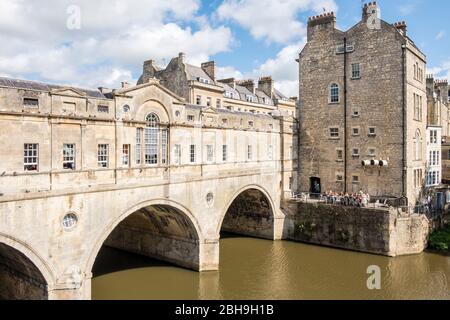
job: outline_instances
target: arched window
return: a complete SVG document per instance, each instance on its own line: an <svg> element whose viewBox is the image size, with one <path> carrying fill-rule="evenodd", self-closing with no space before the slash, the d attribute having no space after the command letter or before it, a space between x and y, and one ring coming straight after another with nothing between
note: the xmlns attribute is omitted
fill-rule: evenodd
<svg viewBox="0 0 450 320"><path fill-rule="evenodd" d="M423 143L421 134L420 130L417 130L414 139L414 149L415 159L416 161L421 160L422 160L422 143Z"/></svg>
<svg viewBox="0 0 450 320"><path fill-rule="evenodd" d="M159 128L160 122L159 117L154 113L150 113L152 114L147 115L146 120L147 125L144 131L144 137L145 135L144 141L145 145L144 156L144 160L146 165L157 164L158 162L159 137Z"/></svg>
<svg viewBox="0 0 450 320"><path fill-rule="evenodd" d="M339 87L336 83L332 83L330 87L330 103L338 103L339 101Z"/></svg>

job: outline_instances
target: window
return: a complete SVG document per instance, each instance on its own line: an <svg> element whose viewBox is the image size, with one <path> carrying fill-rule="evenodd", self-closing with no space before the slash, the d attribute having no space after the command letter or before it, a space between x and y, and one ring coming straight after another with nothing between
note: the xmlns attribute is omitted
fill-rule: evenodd
<svg viewBox="0 0 450 320"><path fill-rule="evenodd" d="M222 160L223 162L227 162L227 145L223 145L222 148Z"/></svg>
<svg viewBox="0 0 450 320"><path fill-rule="evenodd" d="M292 190L293 188L293 177L289 177L289 187L288 185L289 190Z"/></svg>
<svg viewBox="0 0 450 320"><path fill-rule="evenodd" d="M342 149L338 149L336 150L337 154L337 161L343 161L343 151Z"/></svg>
<svg viewBox="0 0 450 320"><path fill-rule="evenodd" d="M98 113L109 113L109 106L103 105L98 105L97 108Z"/></svg>
<svg viewBox="0 0 450 320"><path fill-rule="evenodd" d="M64 216L62 221L62 225L65 230L69 230L74 229L78 222L78 219L76 215L72 213L69 213Z"/></svg>
<svg viewBox="0 0 450 320"><path fill-rule="evenodd" d="M201 103L202 97L199 95L197 95L196 99L196 103L197 105L201 105Z"/></svg>
<svg viewBox="0 0 450 320"><path fill-rule="evenodd" d="M356 127L352 128L352 135L354 136L358 136L360 135L360 131L359 127Z"/></svg>
<svg viewBox="0 0 450 320"><path fill-rule="evenodd" d="M250 145L248 145L247 150L247 158L248 160L252 160L253 157L251 156L253 156L252 151L252 146Z"/></svg>
<svg viewBox="0 0 450 320"><path fill-rule="evenodd" d="M336 175L336 182L343 182L344 180L344 178L343 174L339 173L337 174Z"/></svg>
<svg viewBox="0 0 450 320"><path fill-rule="evenodd" d="M128 144L124 144L122 148L122 164L125 166L129 166L130 162L130 145Z"/></svg>
<svg viewBox="0 0 450 320"><path fill-rule="evenodd" d="M212 101L211 97L207 97L207 100L206 105L209 107L211 107L212 103Z"/></svg>
<svg viewBox="0 0 450 320"><path fill-rule="evenodd" d="M221 99L217 99L216 102L216 107L217 109L221 108Z"/></svg>
<svg viewBox="0 0 450 320"><path fill-rule="evenodd" d="M249 102L254 102L254 97L250 95L246 95L246 101Z"/></svg>
<svg viewBox="0 0 450 320"><path fill-rule="evenodd" d="M335 127L329 129L330 137L330 138L335 139L339 138L339 128Z"/></svg>
<svg viewBox="0 0 450 320"><path fill-rule="evenodd" d="M419 95L414 93L414 120L421 121L422 121L422 112L423 100L422 96Z"/></svg>
<svg viewBox="0 0 450 320"><path fill-rule="evenodd" d="M414 148L415 160L417 161L422 160L422 139L420 130L417 130L415 136L413 143L414 141Z"/></svg>
<svg viewBox="0 0 450 320"><path fill-rule="evenodd" d="M368 135L371 136L376 136L376 128L374 127L369 127L369 130Z"/></svg>
<svg viewBox="0 0 450 320"><path fill-rule="evenodd" d="M228 119L222 119L222 123L223 125L227 125L228 123Z"/></svg>
<svg viewBox="0 0 450 320"><path fill-rule="evenodd" d="M368 151L368 156L373 157L377 156L376 155L376 149L374 148L369 148Z"/></svg>
<svg viewBox="0 0 450 320"><path fill-rule="evenodd" d="M194 115L188 115L187 118L188 122L194 122L195 119Z"/></svg>
<svg viewBox="0 0 450 320"><path fill-rule="evenodd" d="M423 183L423 173L422 169L417 169L415 170L414 171L414 187L417 188L418 188L422 187Z"/></svg>
<svg viewBox="0 0 450 320"><path fill-rule="evenodd" d="M168 160L167 154L168 152L168 131L167 129L163 129L161 132L161 163L163 164L167 164Z"/></svg>
<svg viewBox="0 0 450 320"><path fill-rule="evenodd" d="M143 129L141 128L136 128L136 164L139 165L141 164L142 160L141 154L142 150L142 135Z"/></svg>
<svg viewBox="0 0 450 320"><path fill-rule="evenodd" d="M332 84L330 87L330 103L339 103L339 86L336 84Z"/></svg>
<svg viewBox="0 0 450 320"><path fill-rule="evenodd" d="M269 124L269 130L273 130L273 124Z"/></svg>
<svg viewBox="0 0 450 320"><path fill-rule="evenodd" d="M126 113L130 112L130 106L128 105L124 105L123 108L123 112Z"/></svg>
<svg viewBox="0 0 450 320"><path fill-rule="evenodd" d="M230 91L225 91L225 96L226 98L230 98L233 99L234 97L234 93Z"/></svg>
<svg viewBox="0 0 450 320"><path fill-rule="evenodd" d="M254 126L254 122L253 121L249 121L248 124L251 128L252 127Z"/></svg>
<svg viewBox="0 0 450 320"><path fill-rule="evenodd" d="M39 144L24 144L24 171L38 171L39 148Z"/></svg>
<svg viewBox="0 0 450 320"><path fill-rule="evenodd" d="M268 158L269 160L273 160L273 145L269 145L268 148Z"/></svg>
<svg viewBox="0 0 450 320"><path fill-rule="evenodd" d="M190 145L190 163L195 163L196 161L196 145Z"/></svg>
<svg viewBox="0 0 450 320"><path fill-rule="evenodd" d="M353 108L352 111L352 117L356 118L359 117L360 117L360 112L359 108Z"/></svg>
<svg viewBox="0 0 450 320"><path fill-rule="evenodd" d="M359 157L360 155L359 149L357 148L353 148L352 151L352 156L355 157Z"/></svg>
<svg viewBox="0 0 450 320"><path fill-rule="evenodd" d="M438 143L438 139L437 136L438 138L437 131L435 130L431 130L430 133L430 143L432 144L434 144Z"/></svg>
<svg viewBox="0 0 450 320"><path fill-rule="evenodd" d="M213 162L214 160L214 152L213 145L207 145L207 162Z"/></svg>
<svg viewBox="0 0 450 320"><path fill-rule="evenodd" d="M359 176L355 175L352 177L352 182L355 183L359 183L360 181Z"/></svg>
<svg viewBox="0 0 450 320"><path fill-rule="evenodd" d="M174 149L174 160L176 165L180 165L181 163L181 155L182 157L181 150L181 145L179 144L175 144Z"/></svg>
<svg viewBox="0 0 450 320"><path fill-rule="evenodd" d="M352 64L352 79L359 79L360 77L360 64L358 63L354 64Z"/></svg>
<svg viewBox="0 0 450 320"><path fill-rule="evenodd" d="M75 170L75 145L73 144L64 144L63 147L63 169L74 170Z"/></svg>
<svg viewBox="0 0 450 320"><path fill-rule="evenodd" d="M38 108L39 106L39 100L35 98L24 98L23 100L23 104L25 107Z"/></svg>
<svg viewBox="0 0 450 320"><path fill-rule="evenodd" d="M105 144L99 144L98 147L98 167L101 168L108 168L109 164L109 145Z"/></svg>
<svg viewBox="0 0 450 320"><path fill-rule="evenodd" d="M146 117L147 126L144 131L144 140L145 145L144 156L144 160L146 165L158 164L158 143L159 125L160 121L158 116L153 113Z"/></svg>

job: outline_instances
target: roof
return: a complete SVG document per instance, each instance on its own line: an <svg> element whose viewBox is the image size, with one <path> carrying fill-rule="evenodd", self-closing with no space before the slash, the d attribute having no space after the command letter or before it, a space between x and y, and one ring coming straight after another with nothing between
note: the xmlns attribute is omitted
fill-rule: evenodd
<svg viewBox="0 0 450 320"><path fill-rule="evenodd" d="M214 83L213 79L211 79L203 69L199 67L188 64L185 64L186 68L186 71L190 79L188 80L198 80L198 78L202 78L211 81L211 83Z"/></svg>
<svg viewBox="0 0 450 320"><path fill-rule="evenodd" d="M25 80L15 79L0 77L0 86L12 88L25 89L43 91L49 92L56 89L72 88L85 94L89 97L94 98L98 98L105 99L106 97L98 90L78 88L69 86L57 85L43 83L41 82Z"/></svg>

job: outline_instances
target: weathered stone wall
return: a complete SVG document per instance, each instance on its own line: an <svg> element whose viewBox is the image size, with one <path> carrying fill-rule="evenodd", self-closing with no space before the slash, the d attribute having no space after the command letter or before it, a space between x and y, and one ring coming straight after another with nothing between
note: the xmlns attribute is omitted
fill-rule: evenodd
<svg viewBox="0 0 450 320"><path fill-rule="evenodd" d="M399 217L396 209L387 210L327 205L321 204L292 204L287 207L290 212L288 220L289 227L288 238L298 241L315 244L377 254L389 256L397 256L420 253L426 248L426 241L429 231L428 220L423 216Z"/></svg>
<svg viewBox="0 0 450 320"><path fill-rule="evenodd" d="M0 300L21 300L25 299L30 300L46 300L48 295L46 285L17 271L6 266L0 264Z"/></svg>

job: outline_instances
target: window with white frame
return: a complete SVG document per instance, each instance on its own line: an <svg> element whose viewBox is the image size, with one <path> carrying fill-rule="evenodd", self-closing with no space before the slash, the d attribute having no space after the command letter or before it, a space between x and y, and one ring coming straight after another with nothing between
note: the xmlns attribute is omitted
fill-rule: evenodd
<svg viewBox="0 0 450 320"><path fill-rule="evenodd" d="M352 64L352 79L359 79L361 75L360 72L360 64L358 63L354 63L356 64Z"/></svg>
<svg viewBox="0 0 450 320"><path fill-rule="evenodd" d="M360 179L358 175L353 175L352 178L352 182L355 183L359 183L360 181Z"/></svg>
<svg viewBox="0 0 450 320"><path fill-rule="evenodd" d="M214 161L214 150L213 145L209 145L205 146L207 147L207 162L211 162L210 163Z"/></svg>
<svg viewBox="0 0 450 320"><path fill-rule="evenodd" d="M211 97L207 97L207 100L206 105L209 107L213 106L212 105L212 98Z"/></svg>
<svg viewBox="0 0 450 320"><path fill-rule="evenodd" d="M330 87L330 93L329 95L330 103L339 103L340 99L339 92L339 87L337 84L333 83Z"/></svg>
<svg viewBox="0 0 450 320"><path fill-rule="evenodd" d="M417 161L422 160L422 138L420 130L417 130L415 135L413 143L414 145L415 160Z"/></svg>
<svg viewBox="0 0 450 320"><path fill-rule="evenodd" d="M164 165L168 163L168 138L169 140L168 133L168 129L163 129L161 132L161 163Z"/></svg>
<svg viewBox="0 0 450 320"><path fill-rule="evenodd" d="M122 165L127 166L131 165L130 164L130 145L128 144L124 144L122 147Z"/></svg>
<svg viewBox="0 0 450 320"><path fill-rule="evenodd" d="M37 144L24 144L24 171L38 171L39 159L39 145Z"/></svg>
<svg viewBox="0 0 450 320"><path fill-rule="evenodd" d="M63 147L63 169L71 170L75 170L75 144L64 144Z"/></svg>
<svg viewBox="0 0 450 320"><path fill-rule="evenodd" d="M329 132L330 138L335 139L339 138L339 128L335 127L331 127L333 128L329 128Z"/></svg>
<svg viewBox="0 0 450 320"><path fill-rule="evenodd" d="M188 115L187 118L188 122L194 122L195 119L194 115Z"/></svg>
<svg viewBox="0 0 450 320"><path fill-rule="evenodd" d="M376 149L374 148L368 148L368 156L371 157L375 157L376 155Z"/></svg>
<svg viewBox="0 0 450 320"><path fill-rule="evenodd" d="M343 161L343 150L341 149L337 149L336 152L337 157L337 161Z"/></svg>
<svg viewBox="0 0 450 320"><path fill-rule="evenodd" d="M360 152L358 148L353 148L352 151L352 156L354 157L358 157L360 156Z"/></svg>
<svg viewBox="0 0 450 320"><path fill-rule="evenodd" d="M160 122L159 118L156 114L152 113L146 117L147 126L144 131L144 141L145 145L144 156L144 160L146 165L152 165L158 163L158 151L159 147L158 143L159 127Z"/></svg>
<svg viewBox="0 0 450 320"><path fill-rule="evenodd" d="M423 97L422 96L415 93L413 94L414 98L414 120L421 121L422 121L422 115Z"/></svg>
<svg viewBox="0 0 450 320"><path fill-rule="evenodd" d="M196 161L196 145L192 144L191 146L190 144L190 163L195 163Z"/></svg>
<svg viewBox="0 0 450 320"><path fill-rule="evenodd" d="M336 182L342 182L344 181L344 177L342 173L337 173L336 176Z"/></svg>
<svg viewBox="0 0 450 320"><path fill-rule="evenodd" d="M197 95L196 98L196 103L197 105L201 105L202 101L202 97L199 95Z"/></svg>
<svg viewBox="0 0 450 320"><path fill-rule="evenodd" d="M223 145L222 148L222 160L223 162L227 162L228 158L227 149L227 145Z"/></svg>
<svg viewBox="0 0 450 320"><path fill-rule="evenodd" d="M99 144L98 147L98 167L101 168L108 168L109 164L109 145L107 144Z"/></svg>
<svg viewBox="0 0 450 320"><path fill-rule="evenodd" d="M376 136L376 127L369 127L368 134L368 135L374 137L372 136Z"/></svg>
<svg viewBox="0 0 450 320"><path fill-rule="evenodd" d="M254 97L251 95L246 95L246 101L249 102L254 102Z"/></svg>
<svg viewBox="0 0 450 320"><path fill-rule="evenodd" d="M182 157L181 150L181 145L179 144L175 144L174 149L174 162L176 165L180 165L181 163L181 155Z"/></svg>
<svg viewBox="0 0 450 320"><path fill-rule="evenodd" d="M438 134L437 130L431 130L430 133L430 143L433 144L437 144L438 142Z"/></svg>
<svg viewBox="0 0 450 320"><path fill-rule="evenodd" d="M135 149L136 155L135 153L136 160L136 164L139 165L141 164L142 160L142 135L143 129L141 128L136 128L136 151Z"/></svg>
<svg viewBox="0 0 450 320"><path fill-rule="evenodd" d="M359 136L360 134L360 128L358 127L353 127L352 130L352 135L355 136Z"/></svg>

